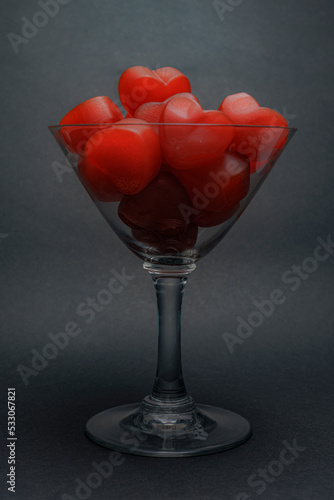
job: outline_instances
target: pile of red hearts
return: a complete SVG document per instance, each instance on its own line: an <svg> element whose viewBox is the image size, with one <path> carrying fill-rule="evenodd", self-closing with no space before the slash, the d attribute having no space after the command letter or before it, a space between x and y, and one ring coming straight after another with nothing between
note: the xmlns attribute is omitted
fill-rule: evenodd
<svg viewBox="0 0 334 500"><path fill-rule="evenodd" d="M239 93L226 97L217 110L204 110L196 97L192 94L188 78L178 70L170 67L160 68L154 71L142 66L128 68L121 76L119 82L119 98L127 113L125 119L115 103L105 96L94 97L80 104L67 113L59 124L74 126L61 128L60 133L70 152L79 156L78 171L84 183L97 199L104 202L119 202L119 218L132 229L133 237L164 252L181 251L193 247L196 241L198 227L211 227L226 221L238 210L240 201L247 195L251 174L261 169L285 144L287 137L287 121L273 109L260 107L256 100L246 93ZM239 127L234 125L251 125L252 127Z"/></svg>

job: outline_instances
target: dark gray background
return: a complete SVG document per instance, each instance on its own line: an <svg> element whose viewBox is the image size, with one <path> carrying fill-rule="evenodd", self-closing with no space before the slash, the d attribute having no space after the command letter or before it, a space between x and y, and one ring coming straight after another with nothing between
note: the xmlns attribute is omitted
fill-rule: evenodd
<svg viewBox="0 0 334 500"><path fill-rule="evenodd" d="M175 66L188 75L194 92L205 108L216 108L228 93L248 91L264 106L274 107L289 118L290 125L300 129L250 207L222 243L200 263L188 282L183 309L183 367L188 390L196 400L238 411L252 422L254 435L245 445L224 453L188 459L159 459L125 456L125 461L89 498L102 500L173 499L231 500L244 491L251 498L321 500L333 498L333 286L334 254L293 291L280 280L283 273L312 255L318 239L333 233L333 1L256 0L224 3L233 7L220 19L211 0L153 1L71 0L15 54L6 34L21 34L24 16L31 20L40 7L36 1L1 1L2 159L0 250L2 266L1 438L5 443L6 387L17 387L17 494L7 493L4 476L7 471L6 452L1 462L2 498L31 499L60 499L63 493L74 496L75 480L85 480L94 469L91 463L106 460L110 452L88 441L82 432L87 418L108 407L140 400L151 390L156 364L156 316L154 292L150 277L142 270L140 261L130 253L110 230L72 173L65 173L60 183L53 169L54 161L65 162L46 125L57 123L71 107L94 95L108 95L117 102L117 84L120 74L131 65ZM224 331L235 333L238 314L245 318L254 308L253 301L266 299L274 288L282 288L287 300L231 355L222 337ZM68 321L77 321L83 331L25 387L17 371L17 364L31 365L31 349L43 350L50 332L60 332ZM136 277L89 326L75 314L76 306L105 286L112 270L124 269ZM248 477L278 458L284 442L294 441L305 450L259 495L247 483Z"/></svg>

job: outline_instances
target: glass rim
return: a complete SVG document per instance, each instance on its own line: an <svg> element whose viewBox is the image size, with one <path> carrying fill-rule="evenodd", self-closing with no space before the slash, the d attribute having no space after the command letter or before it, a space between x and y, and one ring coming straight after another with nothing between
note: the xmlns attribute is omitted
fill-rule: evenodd
<svg viewBox="0 0 334 500"><path fill-rule="evenodd" d="M153 127L156 126L188 126L221 127L254 128L277 129L287 130L291 130L295 131L298 129L295 127L290 127L267 125L256 125L234 124L227 124L205 123L159 123L161 122L155 123L150 122L140 123L127 123L108 122L104 123L70 124L55 125L51 125L47 127L51 130L56 129L63 129L73 127L79 128L96 127L102 127L115 126L119 127L128 126L144 126L148 125Z"/></svg>

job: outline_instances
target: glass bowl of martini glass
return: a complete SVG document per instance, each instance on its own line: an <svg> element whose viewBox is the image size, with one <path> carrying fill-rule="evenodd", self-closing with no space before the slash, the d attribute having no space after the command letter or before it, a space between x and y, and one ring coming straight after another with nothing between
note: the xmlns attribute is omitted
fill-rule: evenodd
<svg viewBox="0 0 334 500"><path fill-rule="evenodd" d="M75 171L80 181L109 225L128 248L143 261L143 267L152 275L157 297L159 324L157 369L152 393L139 402L108 409L92 417L87 423L85 433L91 440L107 448L138 455L164 457L182 457L214 453L240 445L251 436L251 427L246 419L226 409L196 403L187 393L182 375L180 325L181 305L184 288L189 274L195 270L197 262L219 243L238 219L252 199L289 142L296 129L285 127L239 125L221 125L206 123L147 123L140 120L126 119L119 123L49 126L50 130Z"/></svg>

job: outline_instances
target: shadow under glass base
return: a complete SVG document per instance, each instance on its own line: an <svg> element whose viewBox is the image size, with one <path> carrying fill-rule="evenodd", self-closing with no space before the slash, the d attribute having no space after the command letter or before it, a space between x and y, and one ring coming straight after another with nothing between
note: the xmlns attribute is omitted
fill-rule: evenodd
<svg viewBox="0 0 334 500"><path fill-rule="evenodd" d="M87 437L98 444L116 451L144 456L167 457L184 457L209 454L226 450L237 446L245 442L251 435L251 427L247 420L231 411L207 405L195 405L189 396L188 411L181 413L170 413L165 411L153 414L148 408L150 404L150 397L145 398L143 403L130 404L109 409L94 416L88 421L85 430Z"/></svg>

